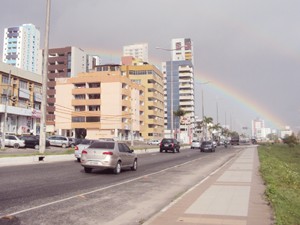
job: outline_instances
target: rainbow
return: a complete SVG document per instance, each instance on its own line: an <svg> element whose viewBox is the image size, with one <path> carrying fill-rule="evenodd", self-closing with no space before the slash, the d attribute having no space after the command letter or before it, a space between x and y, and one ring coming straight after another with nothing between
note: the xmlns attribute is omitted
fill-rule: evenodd
<svg viewBox="0 0 300 225"><path fill-rule="evenodd" d="M200 84L209 81L210 88L211 87L213 87L216 92L221 95L224 96L228 97L233 100L244 108L249 111L249 110L258 115L260 118L265 120L270 123L277 129L282 129L286 124L283 120L273 113L269 111L268 110L265 106L261 105L259 102L255 101L241 92L229 85L214 78L213 77L203 73L199 73L195 74L195 82Z"/></svg>

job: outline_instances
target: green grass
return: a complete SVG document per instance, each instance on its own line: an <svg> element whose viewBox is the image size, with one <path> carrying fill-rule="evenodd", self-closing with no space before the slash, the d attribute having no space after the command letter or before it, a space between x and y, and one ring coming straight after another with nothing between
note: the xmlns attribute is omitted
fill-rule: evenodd
<svg viewBox="0 0 300 225"><path fill-rule="evenodd" d="M275 144L273 145L265 145L259 147L259 155L261 166L260 170L263 178L266 184L266 195L274 210L276 225L300 225L300 146L298 145L293 148L289 148L287 145L279 144Z"/></svg>

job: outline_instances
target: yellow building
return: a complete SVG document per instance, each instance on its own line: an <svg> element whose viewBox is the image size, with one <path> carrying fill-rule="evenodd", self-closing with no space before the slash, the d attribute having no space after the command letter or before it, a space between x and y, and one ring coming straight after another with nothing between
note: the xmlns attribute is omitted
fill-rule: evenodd
<svg viewBox="0 0 300 225"><path fill-rule="evenodd" d="M127 57L126 60L127 60L124 64L124 59L122 60L124 65L120 69L134 82L145 87L145 128L142 132L143 140L158 139L162 139L164 132L164 105L163 82L163 75L160 70L153 65L140 63L130 62Z"/></svg>
<svg viewBox="0 0 300 225"><path fill-rule="evenodd" d="M131 81L126 73L120 71L120 65L104 65L97 67L95 72L85 73L81 73L76 77L67 79L63 78L57 79L56 94L56 112L57 119L56 128L60 134L93 139L100 138L114 138L120 140L131 140L132 133L135 140L139 140L144 127L144 120L145 102L144 87Z"/></svg>

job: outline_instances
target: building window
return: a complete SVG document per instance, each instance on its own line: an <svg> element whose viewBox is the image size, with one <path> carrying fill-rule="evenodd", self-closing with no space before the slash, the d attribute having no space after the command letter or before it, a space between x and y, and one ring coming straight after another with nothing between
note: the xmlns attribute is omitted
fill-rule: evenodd
<svg viewBox="0 0 300 225"><path fill-rule="evenodd" d="M86 122L100 122L100 117L86 117Z"/></svg>
<svg viewBox="0 0 300 225"><path fill-rule="evenodd" d="M75 106L75 111L85 111L85 106Z"/></svg>
<svg viewBox="0 0 300 225"><path fill-rule="evenodd" d="M88 97L89 95L89 99L100 99L100 94L89 94Z"/></svg>
<svg viewBox="0 0 300 225"><path fill-rule="evenodd" d="M81 95L75 95L75 99L85 99L85 95L83 94L79 94Z"/></svg>
<svg viewBox="0 0 300 225"><path fill-rule="evenodd" d="M85 122L85 117L72 117L72 122Z"/></svg>
<svg viewBox="0 0 300 225"><path fill-rule="evenodd" d="M96 105L98 106L88 106L88 108L89 110L87 111L100 111L100 105Z"/></svg>
<svg viewBox="0 0 300 225"><path fill-rule="evenodd" d="M24 89L28 89L28 85L26 81L20 80L19 84L20 88Z"/></svg>
<svg viewBox="0 0 300 225"><path fill-rule="evenodd" d="M9 77L5 75L2 75L2 83L9 84Z"/></svg>

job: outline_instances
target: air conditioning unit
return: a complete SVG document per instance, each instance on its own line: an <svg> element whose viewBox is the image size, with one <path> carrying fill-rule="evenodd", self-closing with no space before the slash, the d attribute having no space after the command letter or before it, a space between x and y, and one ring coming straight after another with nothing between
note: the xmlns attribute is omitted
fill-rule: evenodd
<svg viewBox="0 0 300 225"><path fill-rule="evenodd" d="M33 84L31 83L29 83L29 90L32 90L33 88Z"/></svg>

